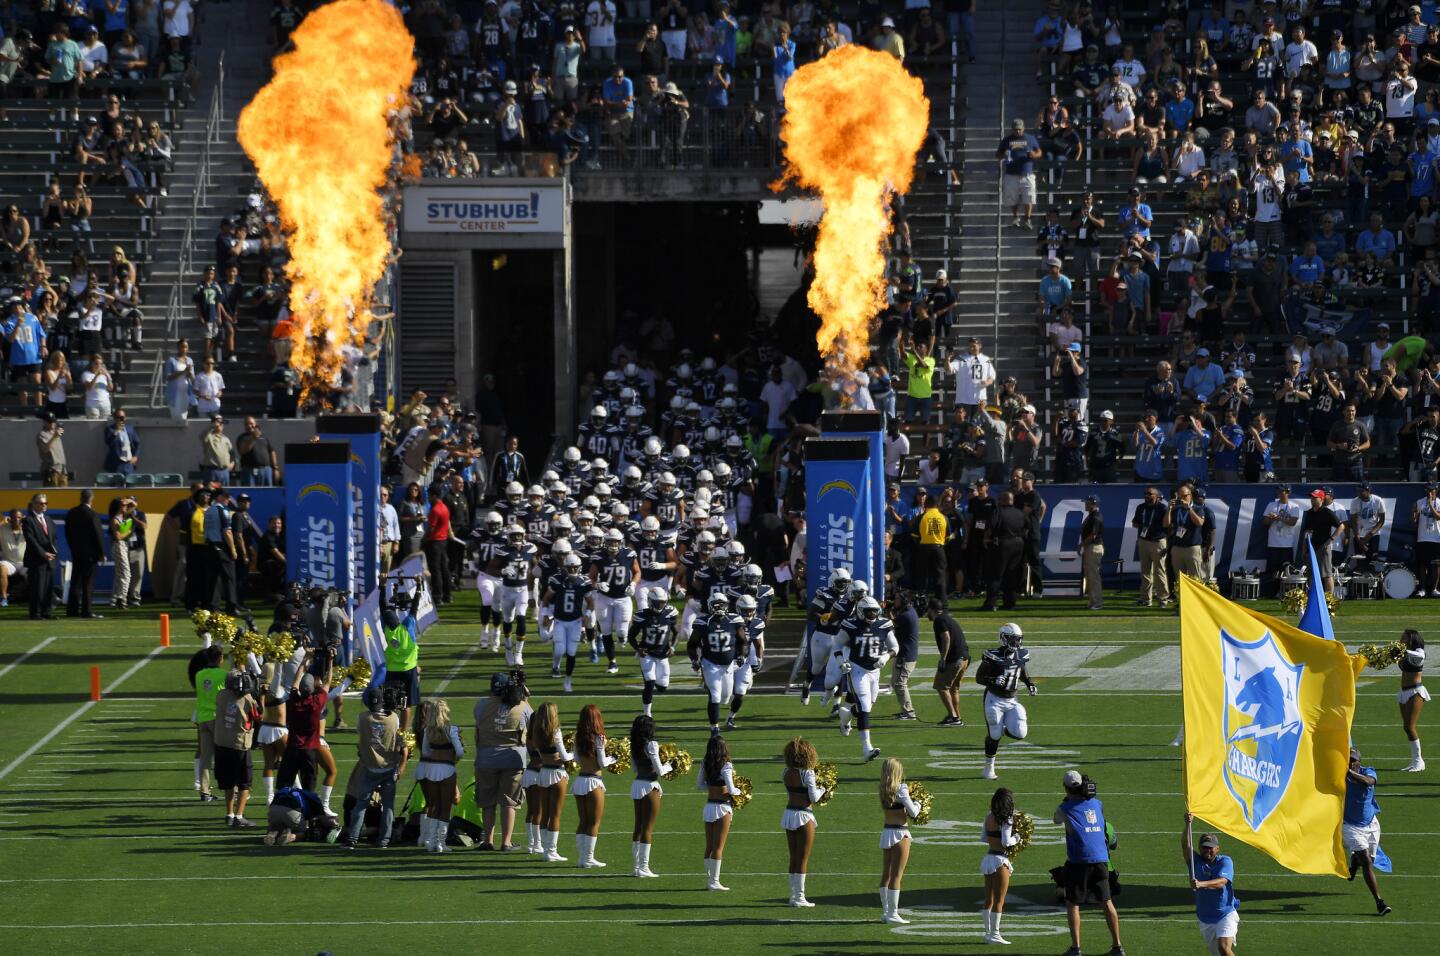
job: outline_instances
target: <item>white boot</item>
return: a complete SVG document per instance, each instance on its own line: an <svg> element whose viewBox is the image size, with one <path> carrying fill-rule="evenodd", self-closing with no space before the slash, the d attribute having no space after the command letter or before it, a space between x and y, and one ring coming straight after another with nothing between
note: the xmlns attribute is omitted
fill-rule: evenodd
<svg viewBox="0 0 1440 956"><path fill-rule="evenodd" d="M541 843L540 830L539 824L527 823L527 849L530 854L539 854L543 853L543 847Z"/></svg>
<svg viewBox="0 0 1440 956"><path fill-rule="evenodd" d="M542 845L545 852L544 857L547 862L563 862L567 859L558 853L558 846L559 832L547 829L542 831Z"/></svg>
<svg viewBox="0 0 1440 956"><path fill-rule="evenodd" d="M1006 945L1010 945L1009 941L1003 938L1000 934L1000 926L1002 915L1000 912L990 912L988 930L985 942L992 944Z"/></svg>
<svg viewBox="0 0 1440 956"><path fill-rule="evenodd" d="M580 859L577 865L582 868L604 868L606 864L595 859L594 855L596 843L598 838L582 834L578 834L576 843L579 847Z"/></svg>
<svg viewBox="0 0 1440 956"><path fill-rule="evenodd" d="M636 877L641 877L641 872L640 853L641 843L632 841L632 875Z"/></svg>
<svg viewBox="0 0 1440 956"><path fill-rule="evenodd" d="M1427 768L1422 755L1420 740L1410 741L1410 747L1412 756L1409 764L1402 768L1403 772L1418 772L1423 771Z"/></svg>
<svg viewBox="0 0 1440 956"><path fill-rule="evenodd" d="M897 889L890 889L885 891L888 896L888 915L885 922L896 925L908 924L910 921L902 917L899 913L899 899L900 891Z"/></svg>
<svg viewBox="0 0 1440 956"><path fill-rule="evenodd" d="M430 817L422 814L419 829L419 837L417 841L417 846L428 848L432 821Z"/></svg>
<svg viewBox="0 0 1440 956"><path fill-rule="evenodd" d="M983 939L987 941L992 934L993 929L992 924L992 910L985 908L981 910L983 925Z"/></svg>
<svg viewBox="0 0 1440 956"><path fill-rule="evenodd" d="M839 709L840 730L842 734L848 736L851 731L852 709L847 706L842 704Z"/></svg>
<svg viewBox="0 0 1440 956"><path fill-rule="evenodd" d="M879 890L882 906L882 922L890 923L891 919L889 889L882 886Z"/></svg>
<svg viewBox="0 0 1440 956"><path fill-rule="evenodd" d="M992 780L997 779L997 774L995 768L995 757L991 756L986 756L984 770L982 774L982 779Z"/></svg>
<svg viewBox="0 0 1440 956"><path fill-rule="evenodd" d="M722 860L714 859L706 859L705 862L708 879L706 890L717 891L729 891L729 887L722 885L719 878L722 864Z"/></svg>
<svg viewBox="0 0 1440 956"><path fill-rule="evenodd" d="M435 826L434 838L435 846L434 852L441 853L446 853L450 852L447 843L449 821L436 821Z"/></svg>
<svg viewBox="0 0 1440 956"><path fill-rule="evenodd" d="M641 843L636 845L639 847L639 867L637 875L643 878L657 878L658 874L654 873L649 866L649 858L652 844Z"/></svg>
<svg viewBox="0 0 1440 956"><path fill-rule="evenodd" d="M806 874L797 874L791 873L789 877L791 891L789 905L793 907L812 908L815 904L809 901L805 897L804 889Z"/></svg>

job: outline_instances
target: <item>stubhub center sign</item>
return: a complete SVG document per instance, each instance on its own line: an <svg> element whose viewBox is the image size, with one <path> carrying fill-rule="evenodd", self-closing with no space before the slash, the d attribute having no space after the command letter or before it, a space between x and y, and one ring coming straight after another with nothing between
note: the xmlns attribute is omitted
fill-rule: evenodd
<svg viewBox="0 0 1440 956"><path fill-rule="evenodd" d="M433 187L423 184L406 188L404 194L403 228L408 233L442 234L562 234L565 226L565 194L562 181L541 184L532 180L520 185L485 184L472 186L447 184Z"/></svg>

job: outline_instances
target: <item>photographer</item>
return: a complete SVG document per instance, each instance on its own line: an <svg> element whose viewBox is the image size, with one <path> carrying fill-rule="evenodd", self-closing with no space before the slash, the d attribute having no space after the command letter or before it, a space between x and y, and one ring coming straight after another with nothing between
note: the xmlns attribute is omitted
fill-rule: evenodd
<svg viewBox="0 0 1440 956"><path fill-rule="evenodd" d="M226 825L241 828L252 828L255 824L243 816L252 781L251 750L256 722L260 715L260 709L255 696L257 692L255 675L236 668L226 675L223 688L216 694L213 731L215 776L218 785L225 794L226 806Z"/></svg>
<svg viewBox="0 0 1440 956"><path fill-rule="evenodd" d="M306 672L292 687L287 702L287 729L286 748L277 771L278 785L281 789L293 786L298 775L303 787L313 788L317 763L326 771L320 794L321 803L327 816L336 816L328 804L337 774L333 756L322 738L324 711L329 699L339 697L350 684L348 677L336 689L329 690L326 681Z"/></svg>
<svg viewBox="0 0 1440 956"><path fill-rule="evenodd" d="M1064 866L1051 871L1065 892L1067 917L1072 943L1069 954L1080 954L1080 906L1093 896L1100 904L1113 942L1111 956L1124 956L1120 938L1118 914L1113 903L1106 821L1093 780L1071 769L1061 777L1066 796L1052 816L1053 822L1065 826L1066 862Z"/></svg>
<svg viewBox="0 0 1440 956"><path fill-rule="evenodd" d="M1171 530L1171 543L1169 551L1176 576L1183 574L1204 580L1202 545L1203 528L1206 523L1204 510L1194 502L1192 487L1187 484L1180 484L1171 500L1168 525Z"/></svg>
<svg viewBox="0 0 1440 956"><path fill-rule="evenodd" d="M475 727L475 802L482 809L483 838L480 849L514 850L512 842L516 812L521 803L521 783L525 762L525 734L532 711L526 700L528 696L523 671L498 672L491 677L489 696L476 702L474 711ZM498 810L500 838L498 845L494 839Z"/></svg>
<svg viewBox="0 0 1440 956"><path fill-rule="evenodd" d="M364 692L362 700L366 709L357 720L357 761L347 785L347 793L355 797L343 843L352 850L360 839L372 793L378 790L380 799L380 820L376 843L382 849L388 846L393 825L396 783L406 764L408 753L403 741L400 722L395 713L396 693L393 687L371 684Z"/></svg>
<svg viewBox="0 0 1440 956"><path fill-rule="evenodd" d="M297 787L285 787L277 793L267 812L267 831L263 842L268 846L284 846L299 840L311 840L317 842L332 842L339 833L339 826L333 814L328 812L317 795L310 790Z"/></svg>
<svg viewBox="0 0 1440 956"><path fill-rule="evenodd" d="M384 686L394 689L399 699L399 728L402 733L409 728L410 708L420 700L418 649L416 638L417 625L407 605L403 603L385 608L381 618L385 644L386 677ZM403 595L397 595L397 599L404 600Z"/></svg>
<svg viewBox="0 0 1440 956"><path fill-rule="evenodd" d="M346 660L346 647L351 621L344 608L346 595L320 586L312 586L309 593L309 604L304 618L311 640L312 658L309 673L328 684L332 669ZM335 696L333 731L344 728L343 715L343 697Z"/></svg>

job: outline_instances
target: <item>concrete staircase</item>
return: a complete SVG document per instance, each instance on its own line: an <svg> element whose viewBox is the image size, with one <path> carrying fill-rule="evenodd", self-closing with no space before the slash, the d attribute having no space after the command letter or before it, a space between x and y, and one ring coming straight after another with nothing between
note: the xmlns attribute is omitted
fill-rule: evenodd
<svg viewBox="0 0 1440 956"><path fill-rule="evenodd" d="M1011 226L1009 210L1001 208L996 147L1012 118L1022 118L1029 127L1049 90L1035 79L1032 25L1043 9L1040 0L1014 0L1006 4L982 4L975 18L978 62L969 66L971 82L978 94L971 97L965 119L965 145L960 155L964 169L958 216L964 235L964 266L957 283L958 307L952 340L961 346L972 334L981 338L1001 377L1014 373L1022 390L1034 398L1044 385L1039 333L1035 318L1034 299L1039 276L1032 232ZM1042 174L1037 205L1037 227L1047 203Z"/></svg>
<svg viewBox="0 0 1440 956"><path fill-rule="evenodd" d="M153 243L154 261L146 287L145 350L133 360L128 405L144 414L152 398L148 384L173 350L176 335L190 338L192 355L202 353L202 336L189 298L205 266L214 262L214 243L220 220L242 208L256 176L236 139L236 122L241 110L268 78L271 50L264 25L269 7L261 0L234 0L206 6L198 26L197 56L201 77L193 103L183 111L181 127L173 133L175 165ZM227 384L223 405L228 414L262 411L270 367L261 338L242 309L237 347L241 360L220 367ZM181 252L196 196L212 100L219 93L219 120L209 150L208 176L200 203L195 204L186 275L180 276ZM175 329L169 329L168 307L178 278L179 282L179 320ZM246 262L241 275L247 286L255 281L258 269ZM163 416L163 391L150 413Z"/></svg>

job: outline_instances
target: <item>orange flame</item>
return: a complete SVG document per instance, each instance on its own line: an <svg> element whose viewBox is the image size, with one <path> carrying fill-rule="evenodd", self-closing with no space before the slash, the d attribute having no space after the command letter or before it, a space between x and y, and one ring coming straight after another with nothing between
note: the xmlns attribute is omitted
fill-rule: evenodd
<svg viewBox="0 0 1440 956"><path fill-rule="evenodd" d="M342 364L341 347L364 340L375 283L383 276L392 247L383 193L393 159L393 137L388 115L403 104L414 74L413 41L397 9L380 0L337 0L311 13L291 36L295 49L274 59L274 76L241 113L237 135L279 210L292 258L285 269L291 282L290 307L294 320L292 364L308 387L329 384Z"/></svg>
<svg viewBox="0 0 1440 956"><path fill-rule="evenodd" d="M823 322L816 342L832 371L850 371L862 364L869 352L869 324L885 303L885 261L882 245L889 229L886 201L890 193L906 193L911 183L915 157L928 129L929 105L920 79L908 73L892 55L850 44L798 69L784 86L786 113L782 127L787 166L777 188L789 182L818 192L824 207L813 257L815 273L807 301Z"/></svg>

